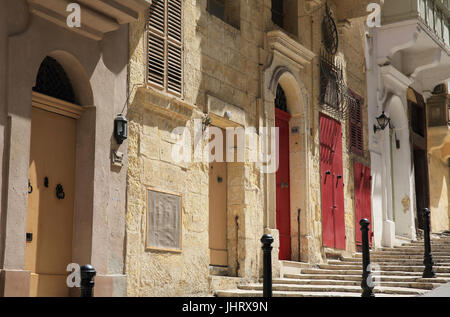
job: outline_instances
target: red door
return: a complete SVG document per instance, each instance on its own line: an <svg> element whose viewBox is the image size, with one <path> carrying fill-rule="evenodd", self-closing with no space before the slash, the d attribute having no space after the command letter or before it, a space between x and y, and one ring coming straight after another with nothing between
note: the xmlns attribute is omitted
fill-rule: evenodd
<svg viewBox="0 0 450 317"><path fill-rule="evenodd" d="M356 242L357 247L362 245L362 237L359 223L361 219L366 218L370 221L369 232L369 240L370 246L372 243L372 232L371 209L371 172L370 168L363 165L355 161L354 166L354 179L355 201Z"/></svg>
<svg viewBox="0 0 450 317"><path fill-rule="evenodd" d="M291 260L291 247L290 224L290 195L289 164L289 123L290 115L283 111L275 108L276 113L275 126L279 128L279 167L276 176L276 221L280 239L279 260Z"/></svg>
<svg viewBox="0 0 450 317"><path fill-rule="evenodd" d="M337 121L321 113L320 118L320 145L321 167L322 214L323 238L323 246L345 250L345 228L344 205L344 191L343 174L342 151L342 135L341 124Z"/></svg>

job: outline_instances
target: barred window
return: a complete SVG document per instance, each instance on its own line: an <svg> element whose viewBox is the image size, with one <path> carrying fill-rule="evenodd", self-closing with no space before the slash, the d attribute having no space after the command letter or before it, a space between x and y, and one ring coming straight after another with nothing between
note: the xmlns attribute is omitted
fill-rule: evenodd
<svg viewBox="0 0 450 317"><path fill-rule="evenodd" d="M182 0L153 0L150 9L148 28L148 82L154 86L171 93L181 96L182 94L183 61L182 28Z"/></svg>
<svg viewBox="0 0 450 317"><path fill-rule="evenodd" d="M284 11L283 0L272 0L271 3L272 18L272 22L282 28L284 27Z"/></svg>
<svg viewBox="0 0 450 317"><path fill-rule="evenodd" d="M63 100L71 103L75 103L75 95L70 81L64 69L54 58L47 56L43 61L40 66L37 76L36 81L36 85L32 89L33 91L44 94L48 96Z"/></svg>
<svg viewBox="0 0 450 317"><path fill-rule="evenodd" d="M228 24L240 30L240 0L208 0L207 5L207 11L211 14L217 17Z"/></svg>

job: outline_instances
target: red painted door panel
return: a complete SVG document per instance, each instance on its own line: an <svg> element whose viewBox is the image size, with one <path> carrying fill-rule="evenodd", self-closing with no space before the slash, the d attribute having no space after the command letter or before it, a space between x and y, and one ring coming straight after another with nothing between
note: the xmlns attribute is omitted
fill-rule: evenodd
<svg viewBox="0 0 450 317"><path fill-rule="evenodd" d="M369 240L370 246L372 243L372 232L371 209L371 169L355 161L354 166L354 179L355 201L356 243L357 247L362 245L362 238L359 223L361 219L366 218L370 221L371 224L369 228Z"/></svg>
<svg viewBox="0 0 450 317"><path fill-rule="evenodd" d="M276 221L280 239L279 260L291 260L291 245L290 222L290 195L289 164L289 114L286 113L276 108L276 115L275 126L279 128L279 167L276 176Z"/></svg>
<svg viewBox="0 0 450 317"><path fill-rule="evenodd" d="M341 124L335 120L325 115L321 114L320 119L320 145L321 167L322 214L323 238L323 246L345 250L345 231L344 198L343 168L342 157L342 135Z"/></svg>

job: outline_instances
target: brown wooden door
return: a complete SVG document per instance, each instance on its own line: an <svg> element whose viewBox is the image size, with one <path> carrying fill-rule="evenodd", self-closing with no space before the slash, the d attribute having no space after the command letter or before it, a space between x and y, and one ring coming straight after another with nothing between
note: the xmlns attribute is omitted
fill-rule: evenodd
<svg viewBox="0 0 450 317"><path fill-rule="evenodd" d="M223 162L214 162L210 163L209 180L209 237L210 259L210 264L214 266L228 266L227 237L227 164L223 158ZM223 131L223 152L225 156L226 143L225 138L225 132ZM214 148L212 152L214 155Z"/></svg>
<svg viewBox="0 0 450 317"><path fill-rule="evenodd" d="M429 208L429 204L430 198L428 180L428 173L427 154L425 150L414 149L414 165L415 181L416 197L417 219L417 224L418 228L423 230L425 228L424 221L423 216L424 218L423 208Z"/></svg>
<svg viewBox="0 0 450 317"><path fill-rule="evenodd" d="M75 172L76 120L33 107L32 112L31 143L29 180L33 190L28 197L27 234L25 269L31 271L31 279L30 296L69 296L69 290L66 284L66 267L72 260L73 208L74 210ZM57 185L61 185L64 193L58 198L56 192Z"/></svg>

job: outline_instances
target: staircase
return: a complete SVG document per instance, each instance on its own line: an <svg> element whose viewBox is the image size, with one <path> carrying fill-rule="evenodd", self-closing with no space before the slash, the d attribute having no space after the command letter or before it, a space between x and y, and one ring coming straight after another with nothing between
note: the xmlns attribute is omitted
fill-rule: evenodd
<svg viewBox="0 0 450 317"><path fill-rule="evenodd" d="M374 292L376 297L391 297L398 296L402 297L419 296L437 287L450 282L450 232L438 234L433 234L431 244L436 278L427 279L421 278L424 269L423 260L424 249L423 241L416 241L392 248L384 248L371 252L371 264L380 266L372 269L375 279L375 285ZM314 266L303 263L286 262L282 263L282 278L273 279L273 296L278 297L361 297L362 253L357 253L352 257L336 260L328 260L327 263ZM215 295L219 297L262 297L262 283L242 285L234 290L217 291Z"/></svg>

